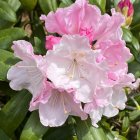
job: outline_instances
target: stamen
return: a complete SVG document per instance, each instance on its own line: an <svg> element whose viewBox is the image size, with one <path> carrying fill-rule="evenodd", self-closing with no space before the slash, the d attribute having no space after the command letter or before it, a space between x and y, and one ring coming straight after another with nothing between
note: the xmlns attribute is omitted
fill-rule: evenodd
<svg viewBox="0 0 140 140"><path fill-rule="evenodd" d="M64 99L63 95L61 95L61 98L64 111L64 114L67 114L68 112L66 109Z"/></svg>

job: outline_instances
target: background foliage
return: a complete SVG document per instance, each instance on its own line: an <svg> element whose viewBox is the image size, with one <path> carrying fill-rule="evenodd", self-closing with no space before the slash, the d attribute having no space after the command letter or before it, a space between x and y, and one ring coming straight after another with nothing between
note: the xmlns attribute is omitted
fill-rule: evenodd
<svg viewBox="0 0 140 140"><path fill-rule="evenodd" d="M51 128L42 126L39 120L38 112L34 111L32 113L28 111L29 103L31 96L28 91L24 90L19 92L13 91L9 86L6 76L7 72L11 65L15 64L18 60L13 55L11 48L12 41L22 39L29 41L33 44L36 54L45 54L46 52L44 45L46 32L43 27L43 23L38 19L42 13L46 14L50 11L55 11L59 7L65 7L73 3L75 0L0 0L0 140L66 140L130 140L140 140L140 90L134 91L128 96L128 100L127 105L125 110L121 111L116 117L109 119L104 117L99 124L100 128L95 128L91 126L90 120L82 121L78 118L69 117L68 121L61 127L55 128ZM130 60L129 65L129 72L134 73L137 78L140 77L140 11L140 0L132 0L134 7L135 12L134 13L133 21L129 29L123 28L123 37L134 56L132 60ZM108 12L109 14L111 8L116 6L118 0L89 0L91 4L95 4L101 9L102 13Z"/></svg>

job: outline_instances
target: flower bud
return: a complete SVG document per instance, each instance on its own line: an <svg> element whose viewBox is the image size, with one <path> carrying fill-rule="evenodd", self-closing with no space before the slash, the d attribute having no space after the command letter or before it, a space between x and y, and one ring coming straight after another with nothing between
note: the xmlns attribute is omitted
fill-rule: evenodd
<svg viewBox="0 0 140 140"><path fill-rule="evenodd" d="M118 3L117 7L117 11L122 13L125 17L125 22L124 26L129 26L131 24L134 12L133 4L132 4L130 0L122 0Z"/></svg>

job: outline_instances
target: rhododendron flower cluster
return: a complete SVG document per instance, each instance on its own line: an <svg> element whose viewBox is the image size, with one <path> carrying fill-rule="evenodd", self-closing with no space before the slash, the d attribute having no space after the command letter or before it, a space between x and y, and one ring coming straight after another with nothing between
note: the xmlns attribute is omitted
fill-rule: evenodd
<svg viewBox="0 0 140 140"><path fill-rule="evenodd" d="M119 13L112 9L112 14L111 16L107 14L102 15L98 7L94 5L90 5L87 0L76 0L76 2L67 8L59 8L55 13L51 12L46 16L42 14L41 19L45 21L45 27L48 32L59 34L59 37L51 35L52 36L46 36L46 47L48 50L44 56L34 54L32 45L24 40L14 41L12 48L14 50L15 56L21 59L21 61L11 67L8 72L7 76L10 81L10 85L12 89L17 90L26 89L30 91L33 97L31 101L29 110L32 111L38 109L41 123L46 126L59 126L64 124L69 115L78 116L83 120L87 119L89 114L92 121L92 124L97 127L97 124L101 119L103 115L107 117L112 117L118 114L119 110L123 110L125 107L125 103L127 99L124 88L127 87L133 87L132 83L136 80L130 72L128 75L128 70L127 61L131 58L131 54L125 43L122 39L122 33L121 26L124 21L124 17Z"/></svg>

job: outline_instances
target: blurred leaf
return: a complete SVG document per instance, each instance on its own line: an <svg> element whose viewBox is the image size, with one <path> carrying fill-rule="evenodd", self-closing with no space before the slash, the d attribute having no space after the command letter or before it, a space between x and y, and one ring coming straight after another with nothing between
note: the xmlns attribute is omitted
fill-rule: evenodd
<svg viewBox="0 0 140 140"><path fill-rule="evenodd" d="M11 140L4 132L1 128L0 131L0 140Z"/></svg>
<svg viewBox="0 0 140 140"><path fill-rule="evenodd" d="M41 140L43 136L46 132L48 129L48 127L43 126L40 122L38 114L38 112L33 112L27 122L23 130L21 135L20 140Z"/></svg>
<svg viewBox="0 0 140 140"><path fill-rule="evenodd" d="M55 11L57 8L58 7L57 0L39 0L39 4L42 10L45 14L48 14L48 12L53 11Z"/></svg>
<svg viewBox="0 0 140 140"><path fill-rule="evenodd" d="M10 49L10 45L11 46L13 41L16 40L20 39L26 36L26 35L25 31L21 28L7 28L9 29L0 30L0 49Z"/></svg>
<svg viewBox="0 0 140 140"><path fill-rule="evenodd" d="M127 28L122 28L123 32L123 39L127 42L131 42L133 37L133 36L130 30L126 29Z"/></svg>
<svg viewBox="0 0 140 140"><path fill-rule="evenodd" d="M122 134L125 136L128 134L130 122L128 117L127 116L123 118L122 127Z"/></svg>
<svg viewBox="0 0 140 140"><path fill-rule="evenodd" d="M140 140L140 127L137 132L137 140Z"/></svg>
<svg viewBox="0 0 140 140"><path fill-rule="evenodd" d="M136 121L140 120L140 110L136 110L129 113L129 119L132 121Z"/></svg>
<svg viewBox="0 0 140 140"><path fill-rule="evenodd" d="M135 0L134 5L133 3L134 9L134 14L132 24L132 28L135 24L135 26L140 23L140 14L139 16L140 12L139 14L140 10L140 0Z"/></svg>
<svg viewBox="0 0 140 140"><path fill-rule="evenodd" d="M34 9L37 3L37 0L20 0L21 4L25 7L24 8L30 11Z"/></svg>
<svg viewBox="0 0 140 140"><path fill-rule="evenodd" d="M26 91L22 91L18 93L8 101L8 103L4 106L0 112L0 128L4 130L3 131L8 135L11 136L23 120L26 115L28 111L29 106L29 102L31 99L31 94L30 94Z"/></svg>
<svg viewBox="0 0 140 140"><path fill-rule="evenodd" d="M79 140L107 140L107 138L102 128L100 127L96 128L92 126L91 122L89 120L85 121L81 120L78 118L76 118L76 122L75 126L76 132L78 139Z"/></svg>
<svg viewBox="0 0 140 140"><path fill-rule="evenodd" d="M7 76L7 72L11 65L15 64L17 61L17 59L13 56L13 52L12 54L11 52L0 49L0 81L4 81L8 78L6 78Z"/></svg>
<svg viewBox="0 0 140 140"><path fill-rule="evenodd" d="M20 1L18 0L5 0L12 8L15 12L18 10L21 5Z"/></svg>
<svg viewBox="0 0 140 140"><path fill-rule="evenodd" d="M104 14L105 10L106 4L106 0L89 0L90 3L93 4L97 5L101 10Z"/></svg>

